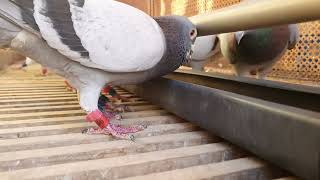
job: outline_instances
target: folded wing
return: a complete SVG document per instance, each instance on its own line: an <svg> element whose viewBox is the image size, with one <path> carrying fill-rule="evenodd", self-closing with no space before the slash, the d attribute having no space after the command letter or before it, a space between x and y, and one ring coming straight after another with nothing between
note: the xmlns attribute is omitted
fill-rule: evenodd
<svg viewBox="0 0 320 180"><path fill-rule="evenodd" d="M141 11L125 4L115 1L110 0L106 1L102 0L61 0L57 1L47 0L34 0L34 17L39 28L42 36L50 46L56 49L64 55L87 66L113 72L130 72L143 71L151 68L157 64L161 59L165 50L165 43L162 31L158 25L152 18Z"/></svg>

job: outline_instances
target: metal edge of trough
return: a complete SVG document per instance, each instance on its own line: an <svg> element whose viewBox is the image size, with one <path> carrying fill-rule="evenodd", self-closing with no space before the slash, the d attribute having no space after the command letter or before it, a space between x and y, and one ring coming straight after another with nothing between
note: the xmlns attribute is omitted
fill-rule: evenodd
<svg viewBox="0 0 320 180"><path fill-rule="evenodd" d="M271 80L259 79L244 77L239 77L232 75L226 75L221 73L209 72L211 73L203 72L198 72L190 70L187 70L179 69L175 71L177 72L175 73L191 74L210 77L236 81L240 82L245 83L256 85L282 89L286 90L302 92L311 93L320 95L320 85L316 86L300 84L294 84L286 82L277 81Z"/></svg>
<svg viewBox="0 0 320 180"><path fill-rule="evenodd" d="M169 111L227 140L246 149L264 159L276 165L285 169L302 178L316 180L320 179L320 115L319 111L313 111L295 107L290 105L283 104L224 90L217 88L210 87L209 82L201 82L197 76L184 74L183 77L190 76L183 80L176 73L167 77L154 80L138 85L133 85L121 86L125 89L137 94L153 103L157 104ZM312 94L308 96L304 94L299 95L293 94L296 99L303 98L310 98L314 95L315 100L319 100L319 96ZM267 89L258 93L274 93L270 88L262 87ZM239 82L235 83L233 89L237 89ZM195 82L190 82L191 78ZM283 95L279 93L279 97Z"/></svg>

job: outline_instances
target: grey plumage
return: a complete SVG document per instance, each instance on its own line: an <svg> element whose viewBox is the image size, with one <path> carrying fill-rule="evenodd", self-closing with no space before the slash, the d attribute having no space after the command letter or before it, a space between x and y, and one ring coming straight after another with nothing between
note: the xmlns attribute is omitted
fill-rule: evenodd
<svg viewBox="0 0 320 180"><path fill-rule="evenodd" d="M183 64L188 62L188 53L190 53L193 42L190 38L190 31L197 28L186 18L179 16L164 16L155 18L156 22L159 24L163 31L165 37L166 43L166 52L159 63L153 68L149 71L150 77L156 77L164 75L168 73L172 72L178 68Z"/></svg>

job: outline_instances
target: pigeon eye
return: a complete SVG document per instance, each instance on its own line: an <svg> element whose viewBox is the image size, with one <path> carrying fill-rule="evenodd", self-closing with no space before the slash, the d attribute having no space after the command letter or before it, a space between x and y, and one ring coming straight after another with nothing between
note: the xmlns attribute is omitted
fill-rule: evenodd
<svg viewBox="0 0 320 180"><path fill-rule="evenodd" d="M189 34L190 35L190 39L193 40L197 37L197 33L196 29L192 29Z"/></svg>
<svg viewBox="0 0 320 180"><path fill-rule="evenodd" d="M191 29L190 36L193 37L194 36L196 32L195 32L194 28L192 31Z"/></svg>

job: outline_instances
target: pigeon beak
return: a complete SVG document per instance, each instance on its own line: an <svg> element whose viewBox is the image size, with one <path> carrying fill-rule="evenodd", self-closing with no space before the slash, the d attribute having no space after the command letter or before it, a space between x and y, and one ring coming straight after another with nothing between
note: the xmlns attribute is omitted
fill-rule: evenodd
<svg viewBox="0 0 320 180"><path fill-rule="evenodd" d="M190 56L193 54L195 47L194 43L193 45L192 43L190 51Z"/></svg>
<svg viewBox="0 0 320 180"><path fill-rule="evenodd" d="M192 44L190 49L187 54L187 57L186 57L188 61L191 61L193 52L194 52L194 48L195 48L194 44Z"/></svg>

